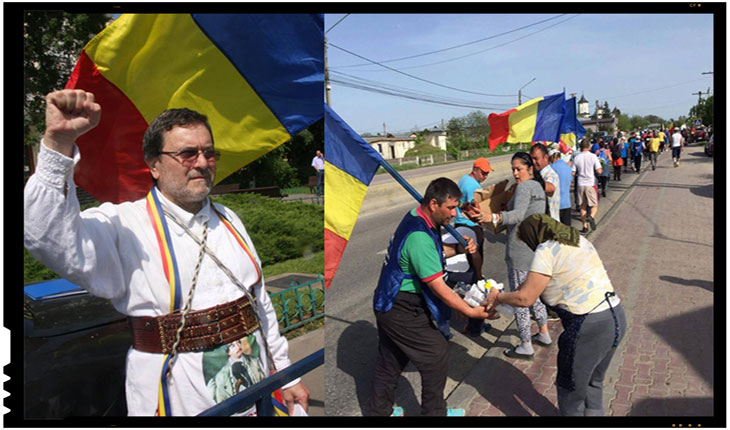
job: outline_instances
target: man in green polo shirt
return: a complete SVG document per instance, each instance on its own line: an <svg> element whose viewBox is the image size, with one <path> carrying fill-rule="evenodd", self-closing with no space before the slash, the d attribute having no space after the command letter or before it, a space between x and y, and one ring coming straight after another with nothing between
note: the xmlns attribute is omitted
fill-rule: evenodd
<svg viewBox="0 0 730 430"><path fill-rule="evenodd" d="M483 306L472 308L447 286L443 278L445 258L466 251L459 246L442 245L440 228L450 222L455 215L461 192L454 182L446 178L438 178L430 183L420 205L407 213L394 233L375 293L373 302L378 328L379 348L370 401L369 415L389 416L393 409L395 388L398 378L408 362L412 362L420 373L422 382L421 415L443 416L448 413L443 395L448 367L449 309L454 309L469 317L483 319L488 317ZM469 238L466 252L477 253L473 239Z"/></svg>

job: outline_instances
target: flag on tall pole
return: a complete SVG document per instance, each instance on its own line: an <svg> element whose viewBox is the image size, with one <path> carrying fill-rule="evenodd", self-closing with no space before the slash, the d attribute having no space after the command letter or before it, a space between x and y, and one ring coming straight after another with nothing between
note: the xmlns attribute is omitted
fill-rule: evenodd
<svg viewBox="0 0 730 430"><path fill-rule="evenodd" d="M491 113L488 118L490 127L489 142L490 150L493 151L499 144L504 142L517 143L539 141L557 142L559 138L559 132L564 113L565 97L564 93L557 94L533 99L515 108L499 114Z"/></svg>
<svg viewBox="0 0 730 430"><path fill-rule="evenodd" d="M328 288L339 264L357 219L370 182L377 171L382 157L339 117L329 106L325 105L324 109L325 125L325 268L325 287Z"/></svg>
<svg viewBox="0 0 730 430"><path fill-rule="evenodd" d="M573 147L577 144L577 139L582 137L586 134L586 130L577 118L576 109L576 100L574 96L572 98L565 100L565 113L560 128L560 132L561 152L565 153L567 150L563 152L563 146L569 147Z"/></svg>
<svg viewBox="0 0 730 430"><path fill-rule="evenodd" d="M150 190L152 180L142 154L142 136L149 123L165 109L187 107L208 116L216 148L223 154L216 167L216 183L285 142L322 117L323 71L323 16L303 14L130 14L121 16L86 45L66 86L93 92L102 108L101 124L77 140L82 157L75 178L76 183L100 201L122 202L141 198Z"/></svg>

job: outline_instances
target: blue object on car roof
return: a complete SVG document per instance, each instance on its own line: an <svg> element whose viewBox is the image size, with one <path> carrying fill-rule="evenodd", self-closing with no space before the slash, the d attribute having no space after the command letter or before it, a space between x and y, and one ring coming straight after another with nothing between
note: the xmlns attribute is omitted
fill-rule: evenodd
<svg viewBox="0 0 730 430"><path fill-rule="evenodd" d="M24 288L25 295L34 300L49 299L71 295L87 293L87 291L63 278L54 280L41 282L26 285Z"/></svg>

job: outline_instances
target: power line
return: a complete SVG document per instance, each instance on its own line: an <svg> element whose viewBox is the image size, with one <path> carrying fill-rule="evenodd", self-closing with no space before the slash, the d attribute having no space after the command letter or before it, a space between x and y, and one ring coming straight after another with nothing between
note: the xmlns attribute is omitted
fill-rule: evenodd
<svg viewBox="0 0 730 430"><path fill-rule="evenodd" d="M380 63L387 63L405 60L447 51L492 39L537 25L566 15L567 14L563 14L514 29L501 33L473 41L464 43L450 47L404 57L380 61ZM369 63L361 63L352 65L336 66L339 68L345 68L369 65Z"/></svg>
<svg viewBox="0 0 730 430"><path fill-rule="evenodd" d="M707 79L708 78L701 78L693 80L684 82L672 85L654 89L649 90L645 90L629 94L617 96L608 97L608 98L604 97L596 98L599 99L608 100L613 99L641 94L665 89L672 88Z"/></svg>
<svg viewBox="0 0 730 430"><path fill-rule="evenodd" d="M509 44L513 43L549 29L565 22L579 16L579 14L568 18L536 31L523 36L503 43L498 45L481 50L468 54L441 61L410 66L406 67L402 67L402 69L411 69L446 63L458 60L479 54L502 47Z"/></svg>
<svg viewBox="0 0 730 430"><path fill-rule="evenodd" d="M329 81L335 83L352 88L372 92L408 99L436 104L467 108L480 109L495 111L502 110L502 108L499 109L481 104L477 102L472 103L466 102L460 102L435 99L420 95L414 94L410 94L382 88L378 88L364 85L353 82L349 82L335 78L334 78Z"/></svg>
<svg viewBox="0 0 730 430"><path fill-rule="evenodd" d="M331 30L337 25L350 15L350 13L348 13L339 20L327 30L325 31L325 35L326 34Z"/></svg>
<svg viewBox="0 0 730 430"><path fill-rule="evenodd" d="M340 79L339 82L345 82L382 89L426 97L427 98L451 102L460 103L471 105L478 104L491 108L509 108L514 106L510 103L485 103L468 100L456 99L439 95L430 94L424 92L371 80L336 71L330 72L335 75L339 75L355 81L356 82Z"/></svg>
<svg viewBox="0 0 730 430"><path fill-rule="evenodd" d="M340 47L337 45L330 43L328 45L357 57L395 72L409 77L417 80L441 87L461 92L478 95L494 97L512 97L517 96L513 94L507 95L490 94L471 91L461 89L441 84L412 75L393 68L376 61L372 60L348 50Z"/></svg>

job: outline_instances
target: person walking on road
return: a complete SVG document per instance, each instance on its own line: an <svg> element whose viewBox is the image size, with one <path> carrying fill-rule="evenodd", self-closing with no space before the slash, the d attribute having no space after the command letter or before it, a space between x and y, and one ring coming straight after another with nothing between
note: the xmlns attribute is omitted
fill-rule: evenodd
<svg viewBox="0 0 730 430"><path fill-rule="evenodd" d="M550 157L551 166L558 175L560 188L560 209L559 213L560 221L566 225L571 225L571 211L570 190L573 179L571 166L563 160L559 151L555 149L551 149L549 153Z"/></svg>
<svg viewBox="0 0 730 430"><path fill-rule="evenodd" d="M535 143L530 150L530 155L536 168L539 169L540 175L543 179L545 184L545 193L548 199L549 215L560 222L560 202L561 198L560 189L560 179L557 173L550 165L547 147L541 143Z"/></svg>
<svg viewBox="0 0 730 430"><path fill-rule="evenodd" d="M637 138L636 133L632 133L631 139L629 140L631 153L632 153L634 164L634 168L637 173L640 173L644 147L643 141L638 136Z"/></svg>
<svg viewBox="0 0 730 430"><path fill-rule="evenodd" d="M649 159L652 170L655 170L659 152L660 145L662 141L658 134L653 134L649 141L648 148Z"/></svg>
<svg viewBox="0 0 730 430"><path fill-rule="evenodd" d="M323 196L324 180L324 160L322 151L317 150L315 156L312 161L311 165L315 169L316 173L317 182L316 189L316 196Z"/></svg>
<svg viewBox="0 0 730 430"><path fill-rule="evenodd" d="M625 172L623 173L628 173L629 163L629 159L628 159L630 151L628 149L628 144L626 138L622 136L620 139L619 144L621 148L620 158L621 157L622 158L622 162L624 167L623 171Z"/></svg>
<svg viewBox="0 0 730 430"><path fill-rule="evenodd" d="M596 180L594 175L602 173L601 166L597 156L589 152L590 142L585 138L581 143L581 152L575 157L572 170L577 179L576 184L578 191L582 228L581 233L588 233L587 225L590 224L592 230L595 230L595 219L598 209L598 197L595 185ZM588 214L588 207L590 207L590 214Z"/></svg>
<svg viewBox="0 0 730 430"><path fill-rule="evenodd" d="M681 152L683 151L684 144L685 140L681 133L679 128L675 128L675 132L671 135L672 145L672 155L673 159L674 167L678 167L679 165Z"/></svg>
<svg viewBox="0 0 730 430"><path fill-rule="evenodd" d="M526 279L515 292L501 292L496 288L491 290L487 298L486 310L493 314L497 305L528 306L542 298L548 307L558 313L564 329L558 340L557 375L556 380L559 410L562 416L604 416L603 382L612 358L626 333L627 325L625 313L601 260L594 246L574 228L565 226L542 214L536 214L529 217L518 226L518 237L535 253Z"/></svg>
<svg viewBox="0 0 730 430"><path fill-rule="evenodd" d="M398 378L408 363L412 362L420 373L422 383L421 414L431 416L447 416L444 389L448 372L448 340L451 336L449 326L450 308L472 318L484 320L487 316L483 306L473 308L446 285L443 278L445 259L463 250L456 246L442 245L440 228L448 224L455 215L461 193L456 183L446 178L438 178L430 183L420 205L406 214L393 235L373 298L373 305L378 332L378 353L373 378L368 414L375 416L388 416L393 413L394 395ZM466 252L477 253L475 242L469 237Z"/></svg>
<svg viewBox="0 0 730 430"><path fill-rule="evenodd" d="M467 234L464 230L471 231L477 248L477 252L473 254L467 254L467 258L471 269L474 273L476 279L472 283L484 278L483 277L482 270L484 233L481 226L464 216L464 212L474 207L472 203L474 199L474 192L481 188L481 184L486 180L488 175L493 169L486 158L480 157L474 161L473 167L471 172L463 176L459 181L458 186L463 195L459 200L460 205L457 209L457 215L453 221L457 231L463 235ZM470 336L475 337L480 336L483 331L488 329L489 326L484 324L483 319L470 319L465 332Z"/></svg>
<svg viewBox="0 0 730 430"><path fill-rule="evenodd" d="M612 178L616 181L621 181L621 173L624 160L622 156L622 152L625 151L625 145L618 138L614 138L614 139L610 148L614 174Z"/></svg>
<svg viewBox="0 0 730 430"><path fill-rule="evenodd" d="M503 224L508 226L505 259L507 265L509 290L514 291L525 281L534 252L527 247L525 243L517 239L517 226L527 217L533 214L547 212L544 182L532 159L529 154L522 152L516 152L512 158L512 169L516 184L512 187L515 191L513 196L508 203L508 211L493 214L492 222L496 225ZM521 343L515 348L504 351L509 358L532 359L534 352L530 327L530 309L532 309L540 331L534 337L537 342L548 346L552 341L549 334L547 325L548 317L547 310L540 300L536 300L530 307L520 307L515 309L515 317Z"/></svg>
<svg viewBox="0 0 730 430"><path fill-rule="evenodd" d="M606 189L610 176L610 167L612 163L611 155L609 150L602 142L597 155L602 166L602 171L597 176L601 191L601 195L606 198Z"/></svg>

